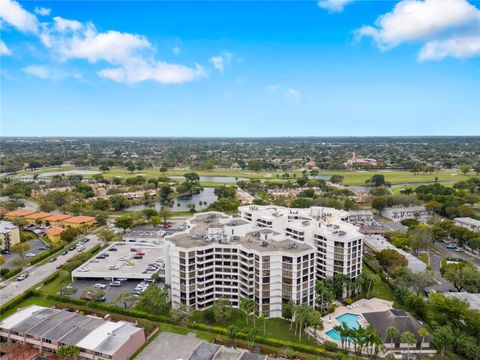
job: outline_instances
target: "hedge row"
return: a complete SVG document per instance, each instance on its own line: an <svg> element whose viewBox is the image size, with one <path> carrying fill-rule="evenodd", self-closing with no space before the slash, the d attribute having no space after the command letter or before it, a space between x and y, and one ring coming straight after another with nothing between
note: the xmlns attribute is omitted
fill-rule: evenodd
<svg viewBox="0 0 480 360"><path fill-rule="evenodd" d="M1 314L13 308L23 301L32 296L32 291L29 290L8 301L0 307L0 314Z"/></svg>
<svg viewBox="0 0 480 360"><path fill-rule="evenodd" d="M30 262L31 265L34 265L49 257L63 249L65 246L66 245L62 245L58 246L55 246L46 251L44 251L31 259Z"/></svg>
<svg viewBox="0 0 480 360"><path fill-rule="evenodd" d="M160 315L156 315L133 309L127 309L108 304L101 302L95 302L78 299L60 295L53 295L47 294L35 290L31 292L35 296L54 301L69 304L76 305L111 313L137 318L141 318L157 322L162 322L172 324L178 324L170 318ZM256 343L278 347L288 347L296 351L316 355L321 355L328 358L337 359L336 354L326 351L323 347L306 345L280 339L256 336ZM187 324L187 328L228 336L228 330L222 327L208 326L204 324L191 322ZM246 334L240 332L238 338L246 340Z"/></svg>
<svg viewBox="0 0 480 360"><path fill-rule="evenodd" d="M35 296L46 299L59 302L67 303L80 306L84 306L92 309L119 314L132 317L141 318L148 320L159 322L164 322L172 324L176 323L170 318L164 316L152 314L137 310L131 309L127 309L113 305L102 302L98 302L79 299L61 295L46 294L41 291L33 290L32 293Z"/></svg>
<svg viewBox="0 0 480 360"><path fill-rule="evenodd" d="M292 349L303 353L317 355L321 355L328 358L337 359L337 355L333 353L325 351L324 347L307 345L280 339L266 337L255 335L255 343L262 344L281 348L283 347L287 347ZM209 326L204 324L198 323L188 323L188 327L193 329L205 331L214 333L225 336L228 336L228 330L222 327ZM247 340L247 336L242 332L238 332L238 338L245 340Z"/></svg>
<svg viewBox="0 0 480 360"><path fill-rule="evenodd" d="M4 280L9 279L18 274L22 271L22 268L20 267L18 267L11 270L3 276Z"/></svg>

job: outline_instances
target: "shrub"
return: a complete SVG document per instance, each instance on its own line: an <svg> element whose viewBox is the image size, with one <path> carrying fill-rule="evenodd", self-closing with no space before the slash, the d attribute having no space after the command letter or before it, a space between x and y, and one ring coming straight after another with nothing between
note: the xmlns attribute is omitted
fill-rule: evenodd
<svg viewBox="0 0 480 360"><path fill-rule="evenodd" d="M6 268L2 268L0 271L0 276L3 277L8 273L10 272L10 269Z"/></svg>
<svg viewBox="0 0 480 360"><path fill-rule="evenodd" d="M4 279L8 279L13 277L14 276L18 274L22 271L22 268L20 267L18 267L14 269L9 271L8 273L4 275Z"/></svg>
<svg viewBox="0 0 480 360"><path fill-rule="evenodd" d="M328 340L323 342L323 345L327 351L333 352L337 350L338 349L338 345L335 342L329 341Z"/></svg>

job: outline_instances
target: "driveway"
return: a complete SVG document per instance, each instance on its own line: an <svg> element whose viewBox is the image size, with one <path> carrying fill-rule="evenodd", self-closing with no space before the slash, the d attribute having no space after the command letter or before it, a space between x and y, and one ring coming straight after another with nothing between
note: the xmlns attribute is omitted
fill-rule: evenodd
<svg viewBox="0 0 480 360"><path fill-rule="evenodd" d="M65 263L69 259L78 254L75 250L63 256L58 256L57 260L51 263L49 262L43 265L34 265L24 271L29 273L29 277L22 281L16 281L16 277L14 277L1 283L2 288L0 292L0 305L4 304L8 301L28 290L55 272L57 265ZM90 249L101 242L96 235L88 235L83 238L89 238L90 240L85 246L86 250Z"/></svg>

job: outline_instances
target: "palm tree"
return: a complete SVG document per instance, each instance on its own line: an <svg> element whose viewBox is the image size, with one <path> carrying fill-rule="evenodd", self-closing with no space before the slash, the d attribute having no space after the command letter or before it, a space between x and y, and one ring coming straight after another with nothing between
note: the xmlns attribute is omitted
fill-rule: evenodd
<svg viewBox="0 0 480 360"><path fill-rule="evenodd" d="M407 353L409 353L411 344L412 345L415 344L416 340L416 338L414 334L408 331L406 331L402 333L400 337L401 341L401 343L403 343L407 344Z"/></svg>
<svg viewBox="0 0 480 360"><path fill-rule="evenodd" d="M308 324L314 328L314 333L316 339L317 336L317 329L322 329L323 327L322 316L320 312L316 311L310 311L308 315L308 319L307 320Z"/></svg>
<svg viewBox="0 0 480 360"><path fill-rule="evenodd" d="M253 310L255 306L255 303L253 299L247 298L243 298L240 303L240 310L244 312L246 317L246 323L248 326L248 316Z"/></svg>
<svg viewBox="0 0 480 360"><path fill-rule="evenodd" d="M236 348L236 341L238 334L238 328L233 325L232 325L228 327L227 332L228 337L230 340L234 348L235 346Z"/></svg>
<svg viewBox="0 0 480 360"><path fill-rule="evenodd" d="M391 326L387 328L387 336L390 340L391 344L391 350L393 350L394 344L395 339L398 338L399 334L398 328Z"/></svg>
<svg viewBox="0 0 480 360"><path fill-rule="evenodd" d="M328 306L333 300L335 298L334 294L333 289L329 286L323 281L318 281L315 286L315 288L317 295L317 303L320 307L320 311L323 313Z"/></svg>
<svg viewBox="0 0 480 360"><path fill-rule="evenodd" d="M425 338L429 336L430 335L428 331L423 327L418 330L418 335L422 338L420 346L420 355L422 351L422 349L423 343Z"/></svg>

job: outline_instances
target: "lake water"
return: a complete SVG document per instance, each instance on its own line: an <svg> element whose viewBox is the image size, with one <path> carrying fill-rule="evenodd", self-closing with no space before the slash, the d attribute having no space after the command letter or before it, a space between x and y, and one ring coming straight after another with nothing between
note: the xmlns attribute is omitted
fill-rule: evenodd
<svg viewBox="0 0 480 360"><path fill-rule="evenodd" d="M51 177L56 175L60 175L64 174L65 176L76 175L90 175L101 174L101 171L88 170L84 170L78 169L77 170L57 171L46 172L38 174L38 177L42 178L43 177Z"/></svg>
<svg viewBox="0 0 480 360"><path fill-rule="evenodd" d="M217 182L230 183L234 183L241 180L247 180L246 178L242 178L238 177L238 178L226 176L200 176L200 181L203 182ZM176 179L180 179L184 180L185 178L182 176L168 176L171 178Z"/></svg>
<svg viewBox="0 0 480 360"><path fill-rule="evenodd" d="M182 198L178 198L174 199L174 204L169 209L173 211L180 211L189 210L188 204L195 204L195 210L202 210L208 207L209 205L217 200L217 197L214 193L214 188L204 187L202 191L198 194L193 195L189 197ZM140 211L147 208L152 207L145 204L131 206L125 210L130 211ZM158 201L153 202L155 210L159 210L166 205ZM201 200L202 205L198 205ZM207 202L207 204L203 203Z"/></svg>

